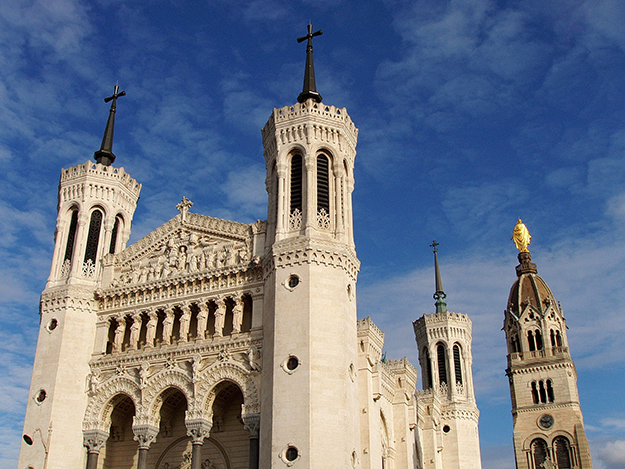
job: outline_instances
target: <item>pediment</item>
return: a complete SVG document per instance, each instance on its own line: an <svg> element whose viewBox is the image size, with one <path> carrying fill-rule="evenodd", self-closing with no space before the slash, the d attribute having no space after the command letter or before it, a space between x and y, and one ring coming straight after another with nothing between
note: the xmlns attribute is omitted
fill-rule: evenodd
<svg viewBox="0 0 625 469"><path fill-rule="evenodd" d="M247 266L252 261L254 230L254 224L249 225L191 213L187 213L184 222L179 214L123 251L104 260L113 265L114 271L111 281L112 287L144 283L202 272Z"/></svg>

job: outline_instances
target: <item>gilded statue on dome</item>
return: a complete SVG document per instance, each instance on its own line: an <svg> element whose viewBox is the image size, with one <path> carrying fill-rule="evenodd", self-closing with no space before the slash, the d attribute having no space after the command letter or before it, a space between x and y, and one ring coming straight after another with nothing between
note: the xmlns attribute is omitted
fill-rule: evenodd
<svg viewBox="0 0 625 469"><path fill-rule="evenodd" d="M513 240L519 252L529 252L528 247L531 241L531 236L525 224L523 224L521 219L518 219L517 223L514 228L511 240Z"/></svg>

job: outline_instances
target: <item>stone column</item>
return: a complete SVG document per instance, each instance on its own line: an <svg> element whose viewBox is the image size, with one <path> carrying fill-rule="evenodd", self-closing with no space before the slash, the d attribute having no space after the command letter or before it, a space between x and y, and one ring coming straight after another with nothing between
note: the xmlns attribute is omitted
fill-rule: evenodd
<svg viewBox="0 0 625 469"><path fill-rule="evenodd" d="M187 342L191 317L191 309L189 304L184 304L179 306L182 312L182 315L180 319L180 323L179 342Z"/></svg>
<svg viewBox="0 0 625 469"><path fill-rule="evenodd" d="M197 335L196 339L204 339L206 336L206 331L209 312L208 304L204 303L199 303L198 306L199 310L197 318Z"/></svg>
<svg viewBox="0 0 625 469"><path fill-rule="evenodd" d="M129 342L129 349L133 350L138 349L139 343L139 338L141 326L142 319L140 313L133 315L133 322L130 328L131 332Z"/></svg>
<svg viewBox="0 0 625 469"><path fill-rule="evenodd" d="M187 430L187 434L192 440L192 460L191 469L201 469L201 455L204 439L209 437L212 424L209 420L198 418L196 419L185 419L185 423Z"/></svg>
<svg viewBox="0 0 625 469"><path fill-rule="evenodd" d="M83 239L85 236L85 227L88 222L88 214L79 213L77 227L73 249L71 271L70 276L79 276L81 275L84 259L84 252L86 245L85 241Z"/></svg>
<svg viewBox="0 0 625 469"><path fill-rule="evenodd" d="M165 309L165 317L163 323L163 344L171 344L172 334L173 330L174 314L173 308L169 307Z"/></svg>
<svg viewBox="0 0 625 469"><path fill-rule="evenodd" d="M153 347L155 338L157 324L158 320L158 314L154 311L149 311L148 314L149 320L147 324L146 331L146 347Z"/></svg>
<svg viewBox="0 0 625 469"><path fill-rule="evenodd" d="M99 453L101 449L105 444L109 436L107 432L100 430L83 430L83 443L87 450L87 458L86 469L97 469Z"/></svg>
<svg viewBox="0 0 625 469"><path fill-rule="evenodd" d="M147 469L147 463L149 447L158 434L158 427L148 424L133 424L132 428L134 435L134 440L138 442L139 449L137 469Z"/></svg>
<svg viewBox="0 0 625 469"><path fill-rule="evenodd" d="M316 155L307 155L304 159L304 172L305 176L302 182L303 190L302 198L303 200L303 226L308 230L311 228L317 228L317 211L316 188L314 181L316 181L315 173L316 165Z"/></svg>
<svg viewBox="0 0 625 469"><path fill-rule="evenodd" d="M223 333L226 311L226 304L224 298L218 298L215 300L217 307L215 313L215 330L214 337L222 337Z"/></svg>
<svg viewBox="0 0 625 469"><path fill-rule="evenodd" d="M115 352L122 352L123 338L124 338L126 323L125 317L117 317L117 328L115 329L114 344L113 348Z"/></svg>
<svg viewBox="0 0 625 469"><path fill-rule="evenodd" d="M249 469L259 469L259 440L260 418L260 414L250 414L242 416L244 427L250 434Z"/></svg>
<svg viewBox="0 0 625 469"><path fill-rule="evenodd" d="M234 300L233 317L233 333L240 333L241 331L243 316L243 298L239 298Z"/></svg>

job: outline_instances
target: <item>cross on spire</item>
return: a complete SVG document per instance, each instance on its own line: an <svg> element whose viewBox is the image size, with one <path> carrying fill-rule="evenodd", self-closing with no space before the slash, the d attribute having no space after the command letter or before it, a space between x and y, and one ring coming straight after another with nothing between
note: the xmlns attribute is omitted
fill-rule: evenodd
<svg viewBox="0 0 625 469"><path fill-rule="evenodd" d="M303 103L307 100L312 98L318 103L322 101L322 97L316 90L315 76L313 60L313 50L312 39L323 34L323 30L319 30L313 33L313 26L309 22L308 27L308 35L297 38L297 42L300 43L307 39L306 58L306 63L303 90L300 94L297 99L299 103Z"/></svg>
<svg viewBox="0 0 625 469"><path fill-rule="evenodd" d="M439 243L438 244L435 239L430 246L433 248L435 263L435 286L436 290L433 296L435 300L436 310L437 313L447 311L446 304L444 300L446 298L446 294L444 293L442 283L437 255Z"/></svg>
<svg viewBox="0 0 625 469"><path fill-rule="evenodd" d="M108 119L100 149L94 153L94 157L97 162L106 166L112 165L116 157L112 152L114 128L114 122L116 110L116 102L118 97L125 96L127 92L123 91L119 92L119 86L116 84L114 88L114 92L112 96L104 98L105 103L112 101Z"/></svg>

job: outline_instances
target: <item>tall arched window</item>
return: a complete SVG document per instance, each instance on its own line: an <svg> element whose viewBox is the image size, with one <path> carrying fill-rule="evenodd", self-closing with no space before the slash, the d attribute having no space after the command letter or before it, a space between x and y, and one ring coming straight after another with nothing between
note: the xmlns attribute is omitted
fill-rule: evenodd
<svg viewBox="0 0 625 469"><path fill-rule="evenodd" d="M424 353L426 364L426 374L425 378L426 382L424 382L423 388L428 389L432 387L432 368L430 356L428 349L424 349Z"/></svg>
<svg viewBox="0 0 625 469"><path fill-rule="evenodd" d="M534 404L538 404L539 402L539 397L536 380L531 383L532 392L531 390L532 395L532 399Z"/></svg>
<svg viewBox="0 0 625 469"><path fill-rule="evenodd" d="M101 227L102 221L102 213L100 210L96 210L92 213L88 234L87 243L84 260L87 263L90 259L94 265L96 260L96 259Z"/></svg>
<svg viewBox="0 0 625 469"><path fill-rule="evenodd" d="M536 345L536 349L539 350L543 350L543 346L542 335L540 331L541 330L536 330L535 333Z"/></svg>
<svg viewBox="0 0 625 469"><path fill-rule="evenodd" d="M290 201L290 213L293 214L293 212L298 211L301 213L302 209L302 156L298 154L294 154L291 160Z"/></svg>
<svg viewBox="0 0 625 469"><path fill-rule="evenodd" d="M546 390L544 385L544 381L540 380L539 383L539 390L540 400L542 404L547 403L547 399Z"/></svg>
<svg viewBox="0 0 625 469"><path fill-rule="evenodd" d="M453 347L454 367L455 375L455 379L456 383L462 385L463 383L462 377L461 362L460 347L456 343Z"/></svg>
<svg viewBox="0 0 625 469"><path fill-rule="evenodd" d="M118 233L120 229L121 219L120 215L115 218L115 221L111 235L110 247L109 248L109 253L113 254L116 252L116 248Z"/></svg>
<svg viewBox="0 0 625 469"><path fill-rule="evenodd" d="M536 349L536 345L535 343L533 331L529 330L527 335L528 335L529 350L531 351L535 351Z"/></svg>
<svg viewBox="0 0 625 469"><path fill-rule="evenodd" d="M439 384L447 384L448 382L446 366L445 348L443 344L439 344L437 347L437 358L439 378Z"/></svg>
<svg viewBox="0 0 625 469"><path fill-rule="evenodd" d="M547 445L545 441L541 439L534 439L531 444L531 452L534 463L534 467L538 469L543 467L543 463L545 463L548 454L547 449Z"/></svg>
<svg viewBox="0 0 625 469"><path fill-rule="evenodd" d="M552 348L557 346L556 345L555 333L553 329L550 330L550 334L551 344Z"/></svg>
<svg viewBox="0 0 625 469"><path fill-rule="evenodd" d="M317 155L317 212L319 216L324 213L329 215L330 209L329 178L329 160L327 156L323 154Z"/></svg>
<svg viewBox="0 0 625 469"><path fill-rule="evenodd" d="M73 254L76 234L77 229L78 217L78 210L74 209L72 213L68 235L65 253L64 260L71 262Z"/></svg>
<svg viewBox="0 0 625 469"><path fill-rule="evenodd" d="M549 379L546 381L547 395L548 402L554 402L554 390L552 385L552 381Z"/></svg>
<svg viewBox="0 0 625 469"><path fill-rule="evenodd" d="M571 469L571 462L570 445L568 439L565 437L560 436L555 439L554 442L555 457L556 459L558 469Z"/></svg>

